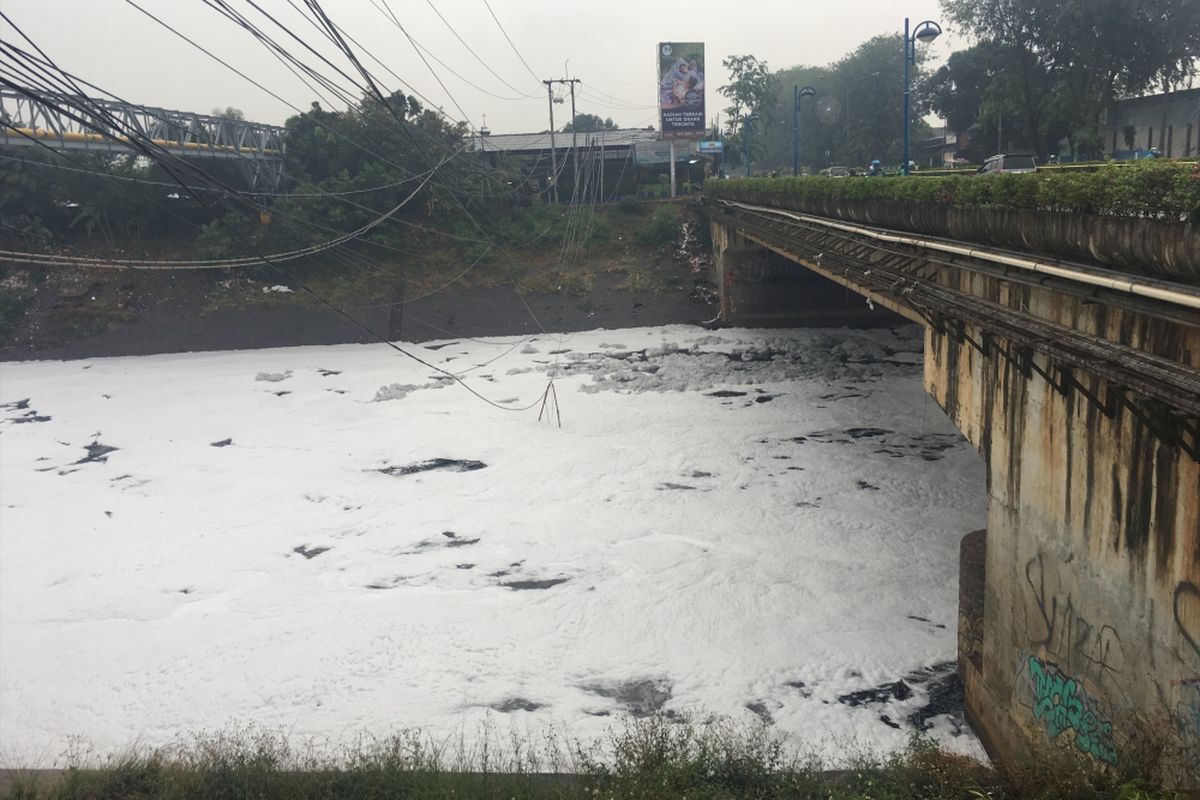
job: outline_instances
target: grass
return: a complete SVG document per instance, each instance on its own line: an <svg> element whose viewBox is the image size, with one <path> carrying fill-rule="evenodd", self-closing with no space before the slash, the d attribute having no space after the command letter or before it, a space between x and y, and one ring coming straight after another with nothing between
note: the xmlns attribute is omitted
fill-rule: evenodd
<svg viewBox="0 0 1200 800"><path fill-rule="evenodd" d="M626 720L604 740L587 746L551 731L537 737L484 724L477 737L436 741L413 730L382 739L364 738L342 746L296 745L284 735L251 728L193 738L166 748L133 750L98 763L88 752L69 755L70 766L57 777L16 776L2 796L16 800L181 800L195 798L275 800L372 800L376 798L502 798L612 800L620 798L718 800L753 798L764 800L1019 800L1172 800L1179 796L1098 769L1070 748L1049 746L1029 753L1009 774L1002 774L972 760L943 751L917 731L905 749L884 759L848 749L835 772L813 756L795 753L767 726L737 724L721 718L659 717Z"/></svg>

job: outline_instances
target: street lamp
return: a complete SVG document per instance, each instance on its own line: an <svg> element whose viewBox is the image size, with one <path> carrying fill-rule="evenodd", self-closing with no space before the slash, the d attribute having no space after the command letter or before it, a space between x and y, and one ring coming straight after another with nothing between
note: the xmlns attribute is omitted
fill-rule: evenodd
<svg viewBox="0 0 1200 800"><path fill-rule="evenodd" d="M815 96L815 88L808 86L804 87L794 86L793 131L793 176L799 176L799 121L801 101L803 97Z"/></svg>
<svg viewBox="0 0 1200 800"><path fill-rule="evenodd" d="M906 176L910 174L910 73L909 68L910 64L915 64L915 48L918 41L927 45L935 39L943 32L939 24L930 20L919 23L910 37L909 18L905 18L904 41L904 93L903 97L904 135L902 174Z"/></svg>
<svg viewBox="0 0 1200 800"><path fill-rule="evenodd" d="M750 177L751 173L751 149L750 142L751 124L759 119L758 115L752 113L743 118L741 122L742 136L743 134L746 168L746 177Z"/></svg>

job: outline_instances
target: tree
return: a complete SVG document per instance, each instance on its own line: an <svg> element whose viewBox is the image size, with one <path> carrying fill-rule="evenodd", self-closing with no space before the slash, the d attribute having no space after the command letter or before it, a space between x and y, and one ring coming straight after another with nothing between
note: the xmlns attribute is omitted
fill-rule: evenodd
<svg viewBox="0 0 1200 800"><path fill-rule="evenodd" d="M734 126L745 116L757 113L761 116L770 112L774 100L770 74L767 63L751 55L732 55L722 60L722 65L731 73L732 82L717 89L731 103L723 112Z"/></svg>
<svg viewBox="0 0 1200 800"><path fill-rule="evenodd" d="M241 121L246 119L243 111L228 105L225 109L215 108L211 111L211 116L232 120Z"/></svg>
<svg viewBox="0 0 1200 800"><path fill-rule="evenodd" d="M573 131L586 132L617 130L619 127L611 117L603 119L597 115L586 113L576 114L574 127L570 121L562 127L562 132L569 133Z"/></svg>
<svg viewBox="0 0 1200 800"><path fill-rule="evenodd" d="M1150 86L1160 86L1165 90L1196 74L1196 59L1200 51L1200 4L1192 0L942 0L942 7L951 21L977 38L999 56L997 77L1007 95L1006 102L1019 112L1016 118L1005 117L1005 128L1017 132L1016 138L1044 157L1064 137L1073 146L1080 141L1088 151L1099 147L1099 128L1104 113L1119 96L1143 93Z"/></svg>

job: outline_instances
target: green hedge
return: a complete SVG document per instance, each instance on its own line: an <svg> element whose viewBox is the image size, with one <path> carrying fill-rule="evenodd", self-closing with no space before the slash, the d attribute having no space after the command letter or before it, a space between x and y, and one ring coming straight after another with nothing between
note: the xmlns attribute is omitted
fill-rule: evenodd
<svg viewBox="0 0 1200 800"><path fill-rule="evenodd" d="M883 200L977 207L989 207L1159 219L1167 221L1190 221L1200 223L1200 168L1197 164L1149 160L1133 165L1108 165L1091 172L1009 174L930 177L859 177L837 178L820 176L775 178L711 179L705 182L706 197L736 199L750 193L784 193L803 201Z"/></svg>

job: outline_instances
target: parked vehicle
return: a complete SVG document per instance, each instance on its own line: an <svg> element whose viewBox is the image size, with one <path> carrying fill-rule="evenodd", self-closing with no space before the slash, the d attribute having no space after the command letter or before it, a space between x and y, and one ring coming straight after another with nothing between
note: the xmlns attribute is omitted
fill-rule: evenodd
<svg viewBox="0 0 1200 800"><path fill-rule="evenodd" d="M833 166L820 170L822 174L833 177L848 177L851 173L849 168L845 166Z"/></svg>
<svg viewBox="0 0 1200 800"><path fill-rule="evenodd" d="M1037 170L1036 158L1030 154L996 154L987 159L977 172L981 175L1007 173L1014 174L1031 173Z"/></svg>

